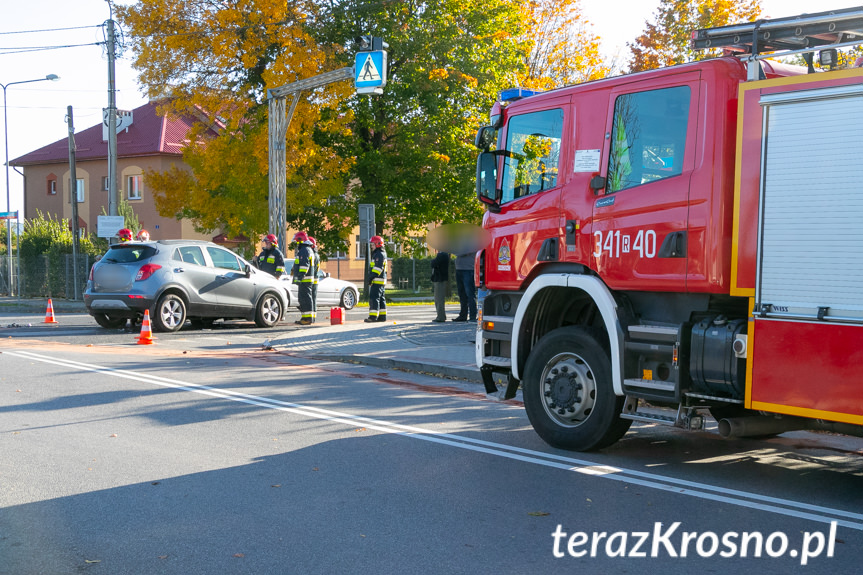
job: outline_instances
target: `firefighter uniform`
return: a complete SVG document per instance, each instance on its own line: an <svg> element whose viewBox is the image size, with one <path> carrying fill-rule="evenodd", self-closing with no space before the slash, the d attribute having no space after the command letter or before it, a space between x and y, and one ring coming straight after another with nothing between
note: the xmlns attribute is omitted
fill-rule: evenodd
<svg viewBox="0 0 863 575"><path fill-rule="evenodd" d="M312 301L312 322L316 321L317 300L318 282L319 281L318 274L320 267L320 257L314 242L312 242L311 249L313 258L312 261L312 275L313 279L312 284L312 295L311 293Z"/></svg>
<svg viewBox="0 0 863 575"><path fill-rule="evenodd" d="M286 270L283 256L279 249L272 243L270 249L264 248L262 251L253 261L257 268L272 275L277 278L284 274Z"/></svg>
<svg viewBox="0 0 863 575"><path fill-rule="evenodd" d="M369 316L364 322L371 322L375 321L380 322L386 321L385 285L387 277L387 255L382 245L378 245L372 253L370 265Z"/></svg>
<svg viewBox="0 0 863 575"><path fill-rule="evenodd" d="M312 323L313 315L312 289L313 283L313 263L314 255L309 242L306 240L299 243L295 251L295 258L291 272L293 283L297 285L298 289L298 296L301 319L295 323L302 325L308 325Z"/></svg>

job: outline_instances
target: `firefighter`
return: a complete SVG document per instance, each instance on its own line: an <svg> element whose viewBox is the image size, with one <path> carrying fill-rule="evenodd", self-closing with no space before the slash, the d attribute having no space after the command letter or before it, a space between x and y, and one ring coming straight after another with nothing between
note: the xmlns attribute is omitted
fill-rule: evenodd
<svg viewBox="0 0 863 575"><path fill-rule="evenodd" d="M150 234L145 229L141 229L136 236L136 240L141 242L150 241Z"/></svg>
<svg viewBox="0 0 863 575"><path fill-rule="evenodd" d="M118 231L118 237L120 243L130 242L133 236L131 230L127 228L123 228Z"/></svg>
<svg viewBox="0 0 863 575"><path fill-rule="evenodd" d="M369 317L364 320L366 323L386 321L385 282L386 284L387 260L387 255L383 247L383 238L380 236L373 236L369 242L373 250L371 255L370 268L369 313Z"/></svg>
<svg viewBox="0 0 863 575"><path fill-rule="evenodd" d="M263 241L263 248L260 254L254 258L252 262L257 268L278 278L285 273L285 267L284 258L277 245L278 241L277 237L273 234L268 234Z"/></svg>
<svg viewBox="0 0 863 575"><path fill-rule="evenodd" d="M314 258L312 267L313 271L312 294L312 323L316 322L317 299L318 283L319 279L318 274L320 267L320 258L315 238L311 236L308 237Z"/></svg>
<svg viewBox="0 0 863 575"><path fill-rule="evenodd" d="M295 323L301 325L311 325L313 318L312 288L313 284L313 264L314 256L308 236L305 232L300 231L295 234L293 242L297 244L295 251L295 258L291 272L293 284L297 284L301 319Z"/></svg>

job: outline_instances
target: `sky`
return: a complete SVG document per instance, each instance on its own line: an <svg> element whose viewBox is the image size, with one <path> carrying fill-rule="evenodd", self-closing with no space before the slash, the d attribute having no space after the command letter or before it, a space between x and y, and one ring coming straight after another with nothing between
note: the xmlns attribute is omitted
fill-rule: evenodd
<svg viewBox="0 0 863 575"><path fill-rule="evenodd" d="M5 2L0 20L0 84L7 84L6 97L8 156L10 160L69 136L66 122L67 106L73 106L74 126L77 132L100 123L102 111L108 104L108 64L103 45L105 37L102 26L110 17L109 4L104 0L25 0L17 2ZM580 0L584 15L602 41L603 52L624 62L629 58L626 45L643 31L646 20L652 20L659 0ZM761 0L765 16L773 18L862 5L863 0L825 0L823 5L801 0ZM136 80L137 76L131 65L131 54L116 61L116 103L119 110L131 110L147 102ZM23 178L10 166L9 171L11 210L23 210ZM43 78L49 74L61 76L59 80L8 85L13 83ZM5 174L0 201L0 211L7 211ZM29 47L70 46L56 49L32 51ZM49 31L21 34L39 30Z"/></svg>

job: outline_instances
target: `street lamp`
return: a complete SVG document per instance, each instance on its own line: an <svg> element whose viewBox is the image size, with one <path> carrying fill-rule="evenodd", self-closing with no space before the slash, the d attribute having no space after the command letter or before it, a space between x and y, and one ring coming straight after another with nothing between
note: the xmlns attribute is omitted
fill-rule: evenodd
<svg viewBox="0 0 863 575"><path fill-rule="evenodd" d="M6 91L7 87L12 85L44 81L58 81L60 77L54 74L49 74L42 78L31 80L12 82L5 84L0 83L2 87L3 93L4 131L5 166L6 188L6 211L11 212L10 188L9 167L8 140L8 127L7 108ZM11 234L11 219L7 219L7 240L8 288L9 296L14 295L12 285Z"/></svg>

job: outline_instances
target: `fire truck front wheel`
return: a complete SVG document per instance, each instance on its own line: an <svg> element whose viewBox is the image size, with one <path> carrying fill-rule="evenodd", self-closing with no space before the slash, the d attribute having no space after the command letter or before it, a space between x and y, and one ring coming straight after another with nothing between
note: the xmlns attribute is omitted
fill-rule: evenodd
<svg viewBox="0 0 863 575"><path fill-rule="evenodd" d="M614 395L610 361L604 334L596 330L579 326L569 326L554 330L542 338L531 352L526 364L522 382L525 408L532 425L541 438L552 446L577 451L595 450L611 445L625 434L632 422L619 418L625 398Z"/></svg>

